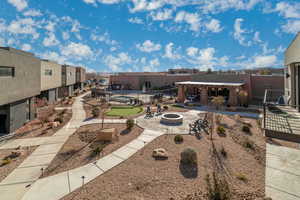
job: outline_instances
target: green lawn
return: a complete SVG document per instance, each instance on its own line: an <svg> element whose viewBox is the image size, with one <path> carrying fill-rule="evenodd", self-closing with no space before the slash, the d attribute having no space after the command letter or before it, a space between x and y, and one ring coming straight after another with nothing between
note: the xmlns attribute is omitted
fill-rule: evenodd
<svg viewBox="0 0 300 200"><path fill-rule="evenodd" d="M142 112L143 110L143 108L141 107L125 106L120 106L118 107L112 107L110 111L106 112L106 115L109 116L125 116L134 115Z"/></svg>

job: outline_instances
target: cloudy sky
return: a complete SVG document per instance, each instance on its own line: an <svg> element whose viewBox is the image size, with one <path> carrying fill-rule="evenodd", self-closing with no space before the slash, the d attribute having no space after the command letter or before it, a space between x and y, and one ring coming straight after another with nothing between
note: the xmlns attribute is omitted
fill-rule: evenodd
<svg viewBox="0 0 300 200"><path fill-rule="evenodd" d="M84 66L91 71L109 72L126 71L161 71L171 68L192 68L222 70L261 67L282 67L284 51L300 29L300 1L276 0L61 0L57 1L17 0L0 0L0 46L9 46L31 52L37 56L46 59L54 60L62 64L64 63Z"/></svg>

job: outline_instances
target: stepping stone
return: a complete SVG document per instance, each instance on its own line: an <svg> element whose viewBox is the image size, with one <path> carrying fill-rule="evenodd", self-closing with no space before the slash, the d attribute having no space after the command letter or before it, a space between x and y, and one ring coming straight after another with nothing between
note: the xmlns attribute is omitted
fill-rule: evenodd
<svg viewBox="0 0 300 200"><path fill-rule="evenodd" d="M128 147L126 145L122 147L112 153L112 154L125 160L132 156L133 154L137 152L137 150L132 148Z"/></svg>
<svg viewBox="0 0 300 200"><path fill-rule="evenodd" d="M31 182L37 180L41 174L41 168L44 167L44 168L47 166L35 166L37 167L22 168L18 168L16 169L11 173L2 181L0 185L13 184L28 182Z"/></svg>
<svg viewBox="0 0 300 200"><path fill-rule="evenodd" d="M96 164L99 168L105 172L106 171L116 166L122 162L124 161L124 160L111 154L108 155L100 159L96 162Z"/></svg>
<svg viewBox="0 0 300 200"><path fill-rule="evenodd" d="M57 154L46 154L44 155L33 155L26 158L21 164L18 168L29 167L38 166L42 166L49 165L56 155Z"/></svg>
<svg viewBox="0 0 300 200"><path fill-rule="evenodd" d="M22 199L22 196L28 191L30 187L25 187L28 186L30 184L34 183L32 182L28 182L26 183L14 184L10 185L6 185L0 186L0 189L1 199L6 200L17 200Z"/></svg>
<svg viewBox="0 0 300 200"><path fill-rule="evenodd" d="M63 172L49 177L48 177L37 180L31 187L27 193L26 193L22 199L23 200L49 200L60 199L64 196L70 193L70 189L69 184L67 172Z"/></svg>
<svg viewBox="0 0 300 200"><path fill-rule="evenodd" d="M136 140L134 140L126 145L127 146L132 147L130 148L134 148L138 150L144 147L145 146L145 142L144 142L140 140L134 139Z"/></svg>
<svg viewBox="0 0 300 200"><path fill-rule="evenodd" d="M83 180L82 181L82 176L84 176L84 184L85 184L102 174L103 174L103 171L94 164L92 163L86 165L85 166L79 167L69 171L70 190L73 191L82 186Z"/></svg>

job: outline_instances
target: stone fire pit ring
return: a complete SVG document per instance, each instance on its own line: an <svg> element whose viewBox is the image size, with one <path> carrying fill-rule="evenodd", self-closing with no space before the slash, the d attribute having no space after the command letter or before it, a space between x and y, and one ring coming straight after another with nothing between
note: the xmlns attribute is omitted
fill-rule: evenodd
<svg viewBox="0 0 300 200"><path fill-rule="evenodd" d="M167 113L163 114L160 121L162 124L171 125L179 125L183 123L183 116L179 114L173 113Z"/></svg>

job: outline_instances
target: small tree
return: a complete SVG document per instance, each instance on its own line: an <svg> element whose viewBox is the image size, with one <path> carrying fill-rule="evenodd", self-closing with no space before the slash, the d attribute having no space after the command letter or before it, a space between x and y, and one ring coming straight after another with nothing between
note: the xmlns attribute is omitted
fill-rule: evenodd
<svg viewBox="0 0 300 200"><path fill-rule="evenodd" d="M213 97L212 102L216 107L217 111L218 110L220 106L224 104L225 100L223 96L215 96L217 97Z"/></svg>
<svg viewBox="0 0 300 200"><path fill-rule="evenodd" d="M95 107L92 109L92 113L93 117L99 117L100 113L100 109L96 107Z"/></svg>
<svg viewBox="0 0 300 200"><path fill-rule="evenodd" d="M130 130L133 128L134 124L134 120L133 119L129 119L126 121L127 129Z"/></svg>

